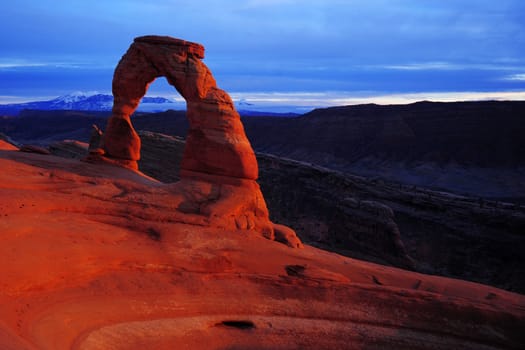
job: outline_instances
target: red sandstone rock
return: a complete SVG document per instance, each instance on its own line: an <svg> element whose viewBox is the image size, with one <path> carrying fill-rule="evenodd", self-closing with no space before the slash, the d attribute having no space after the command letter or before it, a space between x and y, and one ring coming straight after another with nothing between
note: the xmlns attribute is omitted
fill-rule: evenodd
<svg viewBox="0 0 525 350"><path fill-rule="evenodd" d="M185 153L182 162L182 169L211 174L256 180L258 173L257 163L252 148L246 136L238 114L229 95L218 87L210 71L201 60L204 56L204 48L198 44L168 37L147 36L136 38L116 68L113 80L113 90L114 100L113 113L104 136L104 146L106 157L127 161L127 166L140 159L140 139L131 125L130 116L138 106L142 97L146 94L149 84L162 75L187 100L187 115L190 125Z"/></svg>
<svg viewBox="0 0 525 350"><path fill-rule="evenodd" d="M124 168L98 164L89 164L48 155L0 150L0 324L0 349L222 349L521 349L525 341L525 296L474 283L410 272L351 259L307 246L303 249L291 249L236 227L249 227L251 219L225 218L225 227L210 226L208 220L216 220L201 211L216 212L220 221L229 213L246 211L239 207L233 210L238 184L189 179L181 184L166 185ZM211 198L224 197L228 208L216 207ZM174 209L192 196L186 214ZM181 185L189 194L183 195Z"/></svg>

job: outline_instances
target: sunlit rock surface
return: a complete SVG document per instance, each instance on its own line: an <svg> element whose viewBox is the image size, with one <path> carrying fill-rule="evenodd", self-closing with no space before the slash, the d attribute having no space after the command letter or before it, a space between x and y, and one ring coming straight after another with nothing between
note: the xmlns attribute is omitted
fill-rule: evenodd
<svg viewBox="0 0 525 350"><path fill-rule="evenodd" d="M307 246L303 249L293 249L262 237L254 231L231 225L209 226L208 217L190 210L186 214L175 209L181 198L172 192L174 185L165 185L129 169L102 164L93 164L46 155L3 150L0 155L0 349L203 349L248 348L271 349L380 349L520 349L525 341L525 297L483 285L414 273L355 260ZM213 192L212 187L196 187L201 192Z"/></svg>

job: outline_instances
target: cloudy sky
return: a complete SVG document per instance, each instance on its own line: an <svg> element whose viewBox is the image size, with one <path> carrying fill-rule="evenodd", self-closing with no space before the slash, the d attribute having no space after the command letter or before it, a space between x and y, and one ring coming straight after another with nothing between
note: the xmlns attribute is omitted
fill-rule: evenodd
<svg viewBox="0 0 525 350"><path fill-rule="evenodd" d="M76 91L110 92L113 69L135 36L152 34L167 35L201 43L206 47L205 63L210 67L219 85L236 99L245 98L250 102L316 105L351 104L364 102L399 103L425 99L442 100L487 99L525 99L525 1L521 0L185 0L67 0L16 0L2 3L0 14L0 103L54 97ZM151 87L149 95L176 96L176 92L159 78Z"/></svg>

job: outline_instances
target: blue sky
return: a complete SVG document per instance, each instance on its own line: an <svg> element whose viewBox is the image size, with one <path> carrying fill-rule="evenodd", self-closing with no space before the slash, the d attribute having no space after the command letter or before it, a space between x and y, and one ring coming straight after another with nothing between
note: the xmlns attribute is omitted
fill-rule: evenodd
<svg viewBox="0 0 525 350"><path fill-rule="evenodd" d="M125 0L98 1L18 0L2 3L0 16L0 103L59 96L74 91L110 92L113 69L135 36L153 34L168 35L203 44L206 48L205 63L210 67L220 87L229 92L234 99L245 98L251 102L316 105L350 104L366 102L399 103L422 99L445 100L488 99L525 99L525 0L258 0L199 0ZM152 85L149 95L175 96L176 92L161 80Z"/></svg>

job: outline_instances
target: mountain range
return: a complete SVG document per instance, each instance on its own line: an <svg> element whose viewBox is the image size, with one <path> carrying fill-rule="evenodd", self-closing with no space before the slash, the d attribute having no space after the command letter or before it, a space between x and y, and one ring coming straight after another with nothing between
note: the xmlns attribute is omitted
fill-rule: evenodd
<svg viewBox="0 0 525 350"><path fill-rule="evenodd" d="M42 111L55 110L96 111L111 111L113 102L113 96L108 94L76 92L65 95L49 100L9 104L0 104L0 116L18 116L22 110L38 110ZM277 116L288 117L300 115L289 111L293 111L297 108L293 106L275 108L260 106L243 98L235 102L235 105L240 114L250 116ZM186 102L182 100L169 99L164 97L154 97L144 96L137 110L141 112L162 112L168 110L186 110Z"/></svg>
<svg viewBox="0 0 525 350"><path fill-rule="evenodd" d="M113 103L113 96L106 94L94 94L79 92L68 94L49 100L28 102L22 103L0 105L0 115L15 116L19 114L22 110L68 110L91 111L110 111ZM185 102L181 102L161 97L149 97L147 96L142 99L139 110L143 111L154 112L162 111L170 109L185 109Z"/></svg>

